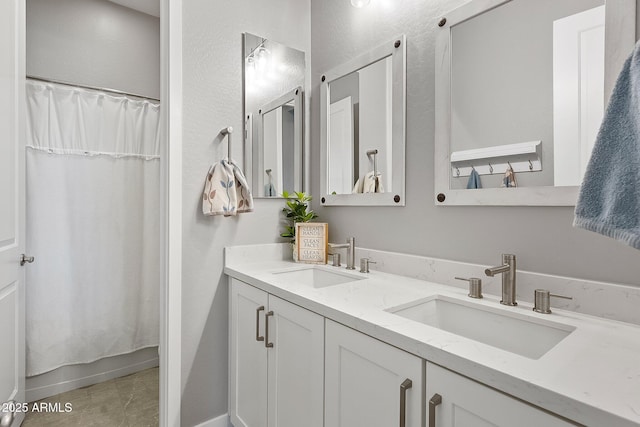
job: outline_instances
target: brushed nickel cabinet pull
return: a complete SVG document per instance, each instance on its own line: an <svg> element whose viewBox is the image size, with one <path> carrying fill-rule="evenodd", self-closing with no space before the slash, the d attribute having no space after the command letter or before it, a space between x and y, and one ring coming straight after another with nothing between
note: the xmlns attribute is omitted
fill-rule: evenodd
<svg viewBox="0 0 640 427"><path fill-rule="evenodd" d="M405 379L400 386L400 418L399 427L405 427L406 423L406 394L408 389L412 388L412 381L409 379Z"/></svg>
<svg viewBox="0 0 640 427"><path fill-rule="evenodd" d="M269 317L274 316L274 311L270 311L265 314L265 347L269 348L273 348L274 347L274 343L273 342L269 342Z"/></svg>
<svg viewBox="0 0 640 427"><path fill-rule="evenodd" d="M442 398L439 394L435 393L429 401L429 422L428 426L431 427L436 427L435 414L436 416L436 407L442 403Z"/></svg>
<svg viewBox="0 0 640 427"><path fill-rule="evenodd" d="M260 312L263 311L264 311L265 307L263 306L261 306L256 309L256 341L264 341L264 336L260 336L259 333L259 324Z"/></svg>

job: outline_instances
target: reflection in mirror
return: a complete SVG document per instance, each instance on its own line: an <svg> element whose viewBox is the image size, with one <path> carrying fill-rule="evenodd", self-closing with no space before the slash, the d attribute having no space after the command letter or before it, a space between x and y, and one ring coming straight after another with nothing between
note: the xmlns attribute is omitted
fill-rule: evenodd
<svg viewBox="0 0 640 427"><path fill-rule="evenodd" d="M252 184L254 197L280 197L283 191L303 191L303 125L304 121L303 90L305 79L305 56L303 52L248 33L243 33L243 44L245 63L244 83L245 109L245 163L249 180Z"/></svg>
<svg viewBox="0 0 640 427"><path fill-rule="evenodd" d="M466 189L472 168L481 175L482 188L500 188L506 171L510 166L516 174L518 187L563 186L579 186L604 112L604 38L605 16L604 0L513 0L451 27L451 189Z"/></svg>
<svg viewBox="0 0 640 427"><path fill-rule="evenodd" d="M437 205L514 205L573 206L601 122L608 97L616 78L635 43L635 1L601 0L473 0L448 13L441 22L436 49L436 65L435 199Z"/></svg>
<svg viewBox="0 0 640 427"><path fill-rule="evenodd" d="M387 57L359 70L337 79L329 83L329 93L330 99L328 151L329 155L328 174L329 185L328 192L338 194L365 193L383 193L385 188L391 188L392 165L391 161L392 144L391 85L391 57Z"/></svg>
<svg viewBox="0 0 640 427"><path fill-rule="evenodd" d="M405 184L404 165L405 155L406 41L405 36L400 36L332 69L322 76L321 95L321 201L325 206L340 205L383 206L404 206L404 192Z"/></svg>

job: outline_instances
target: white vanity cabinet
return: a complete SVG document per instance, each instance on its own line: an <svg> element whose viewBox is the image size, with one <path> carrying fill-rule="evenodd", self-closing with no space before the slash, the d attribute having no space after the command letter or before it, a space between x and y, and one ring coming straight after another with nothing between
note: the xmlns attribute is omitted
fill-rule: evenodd
<svg viewBox="0 0 640 427"><path fill-rule="evenodd" d="M230 380L229 413L233 427L323 427L324 318L316 314L235 279L230 279Z"/></svg>
<svg viewBox="0 0 640 427"><path fill-rule="evenodd" d="M423 393L424 361L420 358L349 328L327 319L325 329L325 427L351 427L356 426L379 427L419 427L423 425ZM404 410L406 419L401 419L401 414Z"/></svg>
<svg viewBox="0 0 640 427"><path fill-rule="evenodd" d="M427 427L511 427L515 426L524 427L564 427L577 425L566 421L542 410L437 365L427 362L426 377Z"/></svg>

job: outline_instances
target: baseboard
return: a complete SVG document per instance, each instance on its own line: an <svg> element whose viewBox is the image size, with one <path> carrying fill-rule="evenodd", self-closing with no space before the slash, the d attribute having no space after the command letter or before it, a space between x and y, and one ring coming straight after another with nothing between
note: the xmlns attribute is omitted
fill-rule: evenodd
<svg viewBox="0 0 640 427"><path fill-rule="evenodd" d="M130 374L149 368L159 366L157 347L144 349L130 354L107 358L88 364L66 366L38 376L27 378L26 382L25 401L30 402L42 399L72 390L88 386Z"/></svg>
<svg viewBox="0 0 640 427"><path fill-rule="evenodd" d="M194 427L233 427L230 421L228 414L224 414L220 416L213 419L211 419Z"/></svg>

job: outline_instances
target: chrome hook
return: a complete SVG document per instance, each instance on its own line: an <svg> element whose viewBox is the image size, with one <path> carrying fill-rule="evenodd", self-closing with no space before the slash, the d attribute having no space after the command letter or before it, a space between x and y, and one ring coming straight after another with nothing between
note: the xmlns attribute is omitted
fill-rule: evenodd
<svg viewBox="0 0 640 427"><path fill-rule="evenodd" d="M490 162L487 164L489 164L489 168L490 174L493 174L494 170Z"/></svg>
<svg viewBox="0 0 640 427"><path fill-rule="evenodd" d="M460 171L458 167L456 167L456 173L459 178L460 175Z"/></svg>
<svg viewBox="0 0 640 427"><path fill-rule="evenodd" d="M533 165L531 161L532 160L528 160L529 164L529 170L532 171L533 171Z"/></svg>

